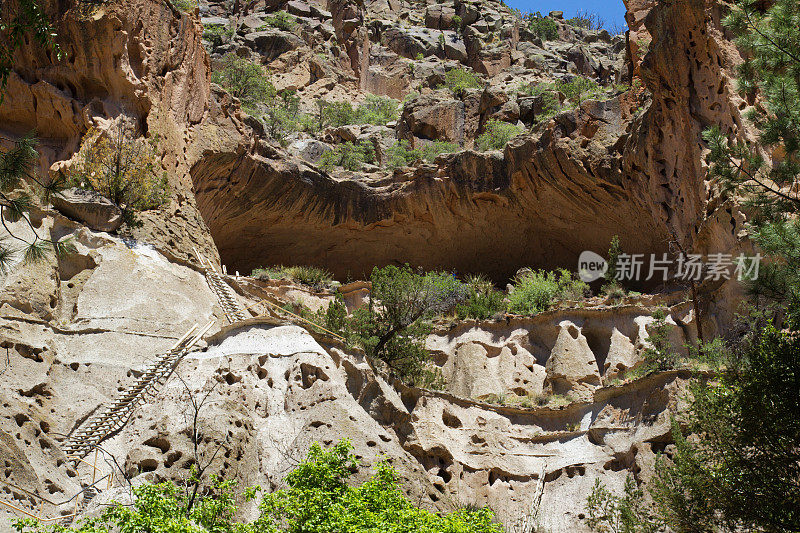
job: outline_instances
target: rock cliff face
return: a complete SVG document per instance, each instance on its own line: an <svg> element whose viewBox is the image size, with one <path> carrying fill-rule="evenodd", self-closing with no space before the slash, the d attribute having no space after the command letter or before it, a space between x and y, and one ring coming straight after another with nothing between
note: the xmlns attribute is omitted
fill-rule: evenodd
<svg viewBox="0 0 800 533"><path fill-rule="evenodd" d="M553 531L585 531L583 501L596 477L618 490L630 470L646 480L652 470L654 453L667 449L671 418L689 373L673 372L614 386L607 380L617 369L633 367L633 346L646 341L650 305L670 305L669 301L645 302L627 308L556 311L531 319L463 324L454 329L440 328L428 341L448 383L446 391L430 391L388 381L355 351L345 350L334 340L270 318L256 318L229 327L201 273L170 262L155 250L71 225L57 218L52 230L75 235L77 251L57 264L25 268L5 284L0 315L0 334L8 354L0 387L0 463L4 464L2 499L48 517L72 513L73 505L49 505L29 496L25 490L59 504L76 494L93 477L90 466L69 467L61 447L66 436L136 379L153 356L164 351L192 324L216 318L217 324L201 348L187 355L157 395L143 404L124 428L101 445L111 462L101 461L101 475L115 469L117 482L80 508L91 514L113 499L126 501L129 483L183 478L193 463L208 461L221 443L223 447L208 469L245 484L278 487L283 475L303 457L312 441L330 444L348 436L366 466L385 455L400 472L411 500L445 512L465 503L491 506L505 523L512 523L539 508L539 521ZM545 388L570 395L570 400L542 406L498 403L499 396L533 395ZM41 279L41 268L50 269L61 283L37 284L39 296L26 290L30 309L18 304L11 289ZM198 400L208 397L199 419L200 443L198 456L193 452L190 393ZM672 315L681 324L688 314L681 304L672 307ZM300 289L278 285L283 295ZM251 280L239 290L252 293ZM244 516L255 510L244 506Z"/></svg>
<svg viewBox="0 0 800 533"><path fill-rule="evenodd" d="M0 110L0 132L9 139L35 131L41 141L42 171L57 170L76 152L84 133L93 125L101 126L121 115L133 118L142 134L161 139L158 145L163 170L167 172L173 195L167 209L143 214L144 228L131 231L134 236L145 236L167 254L185 260L194 245L214 258L216 251L206 226L197 210L187 170L196 160L196 147L205 143L220 145L225 139L213 137L212 125L232 121L223 117L209 83L209 61L201 42L201 30L196 19L184 13L171 11L164 2L140 1L106 4L86 16L71 2L52 2L45 4L58 32L58 39L65 56L63 61L57 61L39 47L31 44L16 50L15 62Z"/></svg>
<svg viewBox="0 0 800 533"><path fill-rule="evenodd" d="M591 45L509 39L464 56L464 64L484 63L486 89L468 91L455 99L435 90L435 70L422 84L406 77L396 77L402 95L415 88L426 94L407 102L395 135L420 146L432 140L447 140L469 147L490 118L522 121L529 102L512 91L509 85L583 72L602 81L608 71L620 81L637 80L632 90L586 101L512 141L502 152L466 152L438 158L433 164L381 173L326 172L275 147L257 144L244 158L227 152L206 154L191 170L199 205L225 262L243 271L263 264L287 262L316 264L332 269L337 276L363 276L375 265L406 261L425 266L487 273L502 280L522 266L553 267L575 264L582 249L605 250L612 234L621 235L623 248L641 253L666 253L671 240L703 252L732 249L741 231L741 216L715 217L718 204L704 178L702 130L712 124L722 124L734 135L745 135L741 114L748 104L731 93L730 71L740 58L719 29L720 8L712 2L697 1L665 4L631 3L628 15L632 25L625 61L611 62L601 54L613 54L614 44L603 45L595 35L571 36ZM470 32L487 25L505 35L519 30L508 12L477 14L467 3L432 5L418 28L411 13L399 9L378 14L385 37L370 44L371 64L402 65L404 57L439 55L432 29L449 25L450 8L464 14L465 31L457 37L469 43ZM494 73L485 58L499 58L503 67ZM428 36L435 44L414 48ZM411 27L393 22L408 16ZM394 45L402 37L408 45Z"/></svg>
<svg viewBox="0 0 800 533"><path fill-rule="evenodd" d="M670 450L670 419L690 375L679 370L620 384L614 378L639 364L655 307L668 307L677 346L695 342L695 314L681 292L631 300L626 306L561 309L531 317L440 325L426 341L446 384L440 391L403 386L384 377L358 351L276 319L253 319L230 327L193 258L194 248L233 271L279 263L323 265L340 277L362 278L373 266L404 261L427 268L486 273L501 281L523 266L574 269L581 250L604 251L616 233L627 252L666 253L672 240L697 253L738 250L744 218L705 181L700 133L707 125L722 124L734 136L748 136L742 115L751 104L732 93L730 71L740 58L719 27L721 8L712 1L660 2L628 1L628 38L575 28L553 15L559 39L544 42L501 4L458 0L427 4L390 1L200 3L197 13L178 13L156 0L105 3L90 15L80 14L69 1L48 3L66 59L60 63L30 45L20 48L0 112L0 131L7 140L36 129L42 140L42 170L67 166L85 132L124 113L158 144L173 194L165 209L143 213L144 226L116 236L93 231L45 207L33 211L30 222L44 235L75 238L76 250L65 257L22 266L0 280L0 442L0 499L48 516L72 512L73 505L42 504L31 493L61 504L87 485L88 466L70 467L60 446L77 427L139 376L147 363L195 324L215 320L210 337L183 360L160 394L143 405L125 427L103 445L119 466L117 482L86 505L89 512L126 493L127 482L185 477L195 458L187 429L188 393L209 394L210 406L201 418L204 450L225 446L210 469L245 483L273 487L315 439L326 444L347 436L367 465L384 453L399 470L414 501L444 511L465 503L490 506L509 524L534 511L550 531L586 531L583 502L595 478L618 490L629 472L642 481L652 474L654 453ZM361 101L370 93L407 99L397 121L291 134L283 145L269 138L262 123L241 111L237 101L209 81L210 68L228 51L269 67L276 88L297 91L303 112L312 112L315 98ZM548 116L542 96L521 91L519 85L572 79L580 73L605 87L597 94ZM316 310L332 298L286 282L228 279L248 306L260 298L300 300ZM321 154L346 141L371 143L379 160L355 172L322 169ZM726 331L738 290L728 284L705 298L703 327L709 336ZM418 150L444 140L458 146L456 151L388 171L384 159L397 139ZM494 119L522 129L502 150L476 151L476 141ZM453 67L468 67L481 74L479 86L453 92L438 88ZM368 284L358 281L341 288L351 309L364 300ZM297 22L290 30L263 26L268 16L282 8ZM221 42L204 42L200 15L206 28L222 26ZM543 392L561 401L535 403Z"/></svg>

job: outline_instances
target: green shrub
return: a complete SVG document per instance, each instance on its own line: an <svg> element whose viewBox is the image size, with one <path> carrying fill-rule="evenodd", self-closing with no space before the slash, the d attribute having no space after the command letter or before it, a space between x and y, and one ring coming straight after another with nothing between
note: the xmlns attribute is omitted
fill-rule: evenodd
<svg viewBox="0 0 800 533"><path fill-rule="evenodd" d="M391 98L369 94L364 102L359 105L356 110L356 123L363 124L385 125L398 119L398 114L399 102Z"/></svg>
<svg viewBox="0 0 800 533"><path fill-rule="evenodd" d="M454 143L439 141L435 141L416 149L410 149L408 141L402 140L386 149L385 167L394 168L408 166L419 160L431 162L439 155L443 153L450 153L458 151L459 147Z"/></svg>
<svg viewBox="0 0 800 533"><path fill-rule="evenodd" d="M371 124L384 126L389 122L397 120L399 103L398 101L388 97L383 97L369 94L363 103L354 108L349 102L345 101L328 102L322 101L321 106L321 126L339 127L351 124Z"/></svg>
<svg viewBox="0 0 800 533"><path fill-rule="evenodd" d="M276 90L261 66L246 59L242 58L231 52L226 54L222 59L220 67L211 73L211 80L220 85L232 95L240 100L244 109L250 114L254 114L257 105L275 98Z"/></svg>
<svg viewBox="0 0 800 533"><path fill-rule="evenodd" d="M603 277L610 282L613 282L617 280L619 258L622 253L619 237L618 235L614 235L610 242L607 261L608 267Z"/></svg>
<svg viewBox="0 0 800 533"><path fill-rule="evenodd" d="M452 274L436 272L416 273L407 265L400 267L390 265L381 269L375 268L371 274L372 290L369 308L357 310L353 317L353 328L357 333L357 342L362 345L369 356L382 361L395 375L411 382L418 382L422 377L427 366L429 356L423 342L431 330L429 320L436 315L453 309L466 298L466 288Z"/></svg>
<svg viewBox="0 0 800 533"><path fill-rule="evenodd" d="M236 482L217 478L193 492L196 468L187 473L188 481L155 483L144 482L131 486L131 503L111 502L98 511L96 516L80 519L70 528L59 524L45 525L31 518L14 520L11 527L19 533L91 533L115 531L161 533L327 533L336 532L359 533L503 533L489 508L459 509L448 514L429 511L418 507L406 497L400 484L400 476L388 462L381 461L375 465L373 475L360 484L351 479L360 466L349 441L343 440L326 450L317 443L312 444L305 459L285 476L285 488L264 494L259 505L259 515L253 523L238 521L237 504L254 500L261 487L246 488L242 494L234 494Z"/></svg>
<svg viewBox="0 0 800 533"><path fill-rule="evenodd" d="M601 293L608 298L614 299L614 300L622 298L626 296L626 291L617 280L613 280L606 283L602 285L601 289Z"/></svg>
<svg viewBox="0 0 800 533"><path fill-rule="evenodd" d="M264 110L261 119L264 124L266 132L271 138L277 140L283 145L287 144L287 137L292 133L301 130L304 126L308 117L299 111L299 100L294 91L285 90L265 101L263 107Z"/></svg>
<svg viewBox="0 0 800 533"><path fill-rule="evenodd" d="M461 29L463 20L462 19L459 15L455 15L452 20L453 24L453 27L457 30Z"/></svg>
<svg viewBox="0 0 800 533"><path fill-rule="evenodd" d="M534 16L530 18L528 25L528 29L535 35L544 41L558 40L558 30L556 22L551 18L538 16Z"/></svg>
<svg viewBox="0 0 800 533"><path fill-rule="evenodd" d="M568 81L561 81L556 84L556 88L563 94L568 101L578 105L584 100L602 92L602 87L595 81L589 78L582 76L576 76Z"/></svg>
<svg viewBox="0 0 800 533"><path fill-rule="evenodd" d="M255 529L259 531L289 533L318 533L341 532L359 533L380 532L407 533L502 533L501 526L493 522L493 514L487 508L475 510L460 509L448 514L439 514L418 508L402 492L398 473L387 462L378 463L371 478L359 485L352 482L350 478L357 469L358 463L349 441L343 440L326 451L315 442L311 447L307 458L285 477L287 488L265 495L260 506L261 514Z"/></svg>
<svg viewBox="0 0 800 533"><path fill-rule="evenodd" d="M218 47L231 38L234 32L232 27L216 24L218 25L211 25L204 27L203 38L211 43L213 47Z"/></svg>
<svg viewBox="0 0 800 533"><path fill-rule="evenodd" d="M476 139L476 149L480 151L495 150L502 150L510 140L523 132L524 128L516 125L494 119L490 119L487 123L482 134Z"/></svg>
<svg viewBox="0 0 800 533"><path fill-rule="evenodd" d="M167 175L161 167L161 160L159 156L157 138L146 139L138 134L135 126L120 118L114 127L105 132L92 127L83 138L81 146L75 157L76 163L68 170L67 174L70 185L93 190L110 200L122 210L124 221L132 226L140 226L136 214L141 211L157 208L167 202L170 196Z"/></svg>
<svg viewBox="0 0 800 533"><path fill-rule="evenodd" d="M617 496L610 492L600 480L596 479L591 494L587 497L586 506L588 512L587 524L592 531L604 533L612 531L622 533L654 533L660 530L660 523L653 518L645 502L643 490L637 486L636 482L632 476L628 475L624 487L624 496Z"/></svg>
<svg viewBox="0 0 800 533"><path fill-rule="evenodd" d="M273 279L279 279L286 278L315 287L329 284L333 279L332 274L325 269L312 266L299 265L287 267L280 265L272 267L253 269L251 276L262 280Z"/></svg>
<svg viewBox="0 0 800 533"><path fill-rule="evenodd" d="M286 12L281 10L272 15L268 15L264 20L264 24L261 28L268 27L272 27L287 31L292 31L297 24L295 17Z"/></svg>
<svg viewBox="0 0 800 533"><path fill-rule="evenodd" d="M645 374L650 372L671 370L677 366L680 360L680 356L672 345L669 339L669 335L674 326L666 321L667 316L665 310L659 309L653 313L654 322L649 325L648 347L643 352L644 363L642 369Z"/></svg>
<svg viewBox="0 0 800 533"><path fill-rule="evenodd" d="M472 71L462 68L454 68L446 72L444 87L452 91L454 95L460 96L466 89L473 88L483 88L484 84L480 77Z"/></svg>
<svg viewBox="0 0 800 533"><path fill-rule="evenodd" d="M457 317L461 319L471 318L480 320L484 320L493 317L504 310L504 294L496 289L491 281L481 275L470 277L467 281L468 295L466 301L460 304L456 308Z"/></svg>
<svg viewBox="0 0 800 533"><path fill-rule="evenodd" d="M567 299L572 300L581 298L588 287L581 279L573 279L571 273L564 269L555 272L534 271L514 279L514 289L509 296L509 311L514 314L531 315L545 311L557 300Z"/></svg>
<svg viewBox="0 0 800 533"><path fill-rule="evenodd" d="M346 170L355 171L359 170L364 163L374 163L374 150L372 144L368 141L362 141L358 143L353 143L348 141L337 145L331 150L326 152L322 155L320 166L327 170L331 170L337 167L340 167Z"/></svg>

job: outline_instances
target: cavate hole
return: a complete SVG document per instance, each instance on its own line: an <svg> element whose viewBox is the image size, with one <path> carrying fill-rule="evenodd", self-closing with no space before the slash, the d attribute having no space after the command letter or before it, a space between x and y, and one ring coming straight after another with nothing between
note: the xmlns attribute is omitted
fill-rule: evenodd
<svg viewBox="0 0 800 533"><path fill-rule="evenodd" d="M154 459L144 459L138 463L139 470L141 473L154 472L158 467L158 461Z"/></svg>

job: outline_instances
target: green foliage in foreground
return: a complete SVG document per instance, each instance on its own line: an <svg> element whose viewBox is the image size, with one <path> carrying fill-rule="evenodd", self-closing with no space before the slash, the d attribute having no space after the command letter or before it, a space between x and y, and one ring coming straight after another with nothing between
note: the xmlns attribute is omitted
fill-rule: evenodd
<svg viewBox="0 0 800 533"><path fill-rule="evenodd" d="M510 140L524 132L524 127L494 119L490 119L485 126L484 131L476 140L476 149L480 151L495 150L502 150Z"/></svg>
<svg viewBox="0 0 800 533"><path fill-rule="evenodd" d="M755 335L738 364L728 366L714 382L698 382L693 388L688 430L701 438L694 440L684 438L677 423L672 426L677 451L670 466L662 465L651 492L666 523L675 531L747 530L752 531L800 531L800 440L800 394L800 339L796 332L788 333L767 326Z"/></svg>
<svg viewBox="0 0 800 533"><path fill-rule="evenodd" d="M800 4L793 0L778 0L766 4L752 0L738 0L724 23L737 35L737 45L746 52L744 63L738 67L738 87L743 96L751 98L758 92L764 104L752 107L747 116L759 129L758 143L746 143L737 140L731 132L718 127L711 128L703 134L710 147L709 174L731 193L743 198L751 213L749 227L752 237L771 259L766 265L763 261L761 275L749 285L753 293L794 309L800 309L800 229L797 216L800 211L800 193L795 185L800 177L800 109L797 104L800 99ZM766 159L762 154L775 154Z"/></svg>
<svg viewBox="0 0 800 533"><path fill-rule="evenodd" d="M488 509L456 511L447 515L440 515L415 507L402 493L396 471L386 461L376 465L374 476L361 485L353 487L347 483L357 464L348 441L342 441L329 450L324 450L317 444L313 445L306 460L286 477L288 487L265 496L261 505L261 517L257 522L258 530L266 532L307 533L329 533L333 532L352 533L368 532L395 533L502 533L500 525L492 523L492 513Z"/></svg>
<svg viewBox="0 0 800 533"><path fill-rule="evenodd" d="M149 533L317 533L502 533L501 527L493 522L493 514L488 509L470 510L463 509L446 515L440 515L417 507L403 495L396 471L386 462L378 463L371 478L357 487L348 483L358 464L349 442L345 440L324 451L316 442L311 448L307 458L285 477L286 488L264 495L259 507L260 516L253 523L242 523L235 519L236 509L235 482L215 480L191 506L183 489L170 482L140 485L133 488L135 499L133 506L113 504L95 518L88 518L69 528L58 525L45 526L33 520L17 520L12 527L20 533L106 533L110 532ZM256 487L245 491L245 499L250 501L260 489Z"/></svg>
<svg viewBox="0 0 800 533"><path fill-rule="evenodd" d="M533 271L514 279L514 289L509 296L509 312L522 315L531 315L546 311L556 300L573 300L581 298L588 287L581 279L573 279L572 274L563 268L557 272Z"/></svg>
<svg viewBox="0 0 800 533"><path fill-rule="evenodd" d="M680 533L705 533L751 531L777 532L800 531L800 459L800 418L796 417L800 409L800 338L795 331L780 331L771 326L756 326L736 353L729 351L721 356L724 364L713 379L697 379L692 385L686 420L672 422L674 449L669 458L663 454L657 457L654 476L647 488L654 504L649 511L644 507L643 492L628 481L623 497L614 495L598 483L587 501L589 524L595 531L660 531L666 529ZM713 349L706 347L700 352L706 357Z"/></svg>
<svg viewBox="0 0 800 533"><path fill-rule="evenodd" d="M12 527L20 533L99 533L118 532L181 533L198 533L202 531L221 533L248 533L256 531L252 525L234 522L234 515L236 511L234 490L235 482L215 480L190 506L186 491L171 482L155 484L146 483L132 488L135 500L132 506L116 503L105 509L99 516L80 520L77 525L70 527L55 525L46 526L33 519L14 520ZM255 491L247 490L247 497L252 497Z"/></svg>
<svg viewBox="0 0 800 533"><path fill-rule="evenodd" d="M410 149L408 141L401 140L387 149L384 163L386 167L391 169L411 165L416 161L423 160L421 161L431 162L439 155L445 153L452 153L459 150L458 144L442 141L435 141L424 145L419 148Z"/></svg>
<svg viewBox="0 0 800 533"><path fill-rule="evenodd" d="M658 530L657 523L652 517L650 512L644 504L644 493L630 474L626 479L624 487L624 493L621 497L614 494L597 478L591 493L587 498L587 525L594 531L602 533L654 533Z"/></svg>
<svg viewBox="0 0 800 533"><path fill-rule="evenodd" d="M0 238L0 274L8 273L19 258L26 263L33 263L43 260L51 250L60 258L74 250L74 246L68 238L62 240L42 238L37 230L30 221L29 212L34 203L34 197L26 192L25 180L35 188L44 202L48 202L51 196L64 187L64 180L42 181L35 175L34 166L40 157L36 148L37 140L31 134L17 141L11 149L0 153L0 224L10 238ZM24 229L15 229L11 225L21 221Z"/></svg>

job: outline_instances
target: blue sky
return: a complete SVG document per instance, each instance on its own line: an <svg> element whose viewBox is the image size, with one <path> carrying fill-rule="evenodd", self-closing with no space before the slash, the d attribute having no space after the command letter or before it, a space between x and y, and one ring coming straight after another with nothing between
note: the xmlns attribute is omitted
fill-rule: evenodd
<svg viewBox="0 0 800 533"><path fill-rule="evenodd" d="M625 7L622 0L596 0L592 1L582 0L505 0L508 5L522 11L527 11L532 12L539 11L544 15L555 10L563 11L566 19L572 17L578 9L582 9L596 12L606 21L607 25L615 23L623 26L624 22Z"/></svg>

